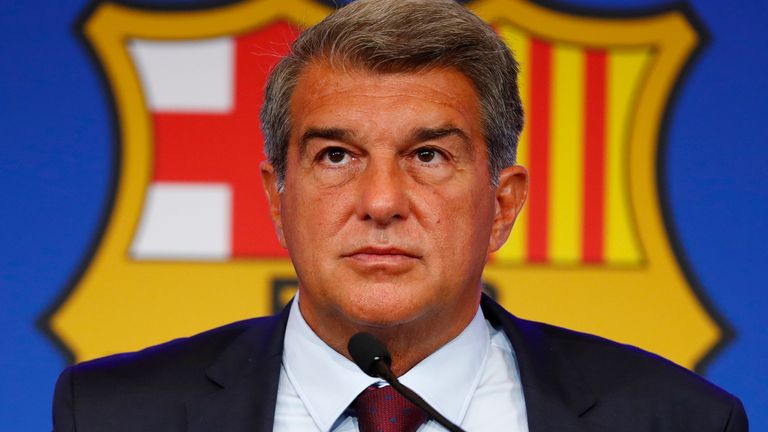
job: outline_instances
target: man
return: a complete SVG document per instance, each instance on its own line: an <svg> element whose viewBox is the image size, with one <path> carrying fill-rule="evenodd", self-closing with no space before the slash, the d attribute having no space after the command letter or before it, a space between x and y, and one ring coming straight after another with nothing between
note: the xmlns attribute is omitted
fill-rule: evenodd
<svg viewBox="0 0 768 432"><path fill-rule="evenodd" d="M347 342L353 334L366 330L381 339L392 353L392 371L450 420L468 430L565 431L746 431L746 417L739 400L684 369L642 351L597 338L513 317L481 293L481 275L488 255L503 245L527 195L527 172L513 163L522 117L516 82L517 67L508 49L486 24L451 0L359 0L303 33L269 78L262 118L268 161L260 168L279 240L289 250L299 281L299 295L280 315L242 322L139 352L89 362L67 369L58 381L54 407L54 426L56 431L210 431L303 430L342 431L397 426L399 430L442 430L405 403L397 413L384 416L385 426L373 423L400 398L348 361Z"/></svg>

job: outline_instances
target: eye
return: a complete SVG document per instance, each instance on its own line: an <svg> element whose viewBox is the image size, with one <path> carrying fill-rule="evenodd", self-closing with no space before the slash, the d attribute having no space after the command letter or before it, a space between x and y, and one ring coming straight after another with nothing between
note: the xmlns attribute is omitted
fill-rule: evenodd
<svg viewBox="0 0 768 432"><path fill-rule="evenodd" d="M415 150L413 154L418 162L425 164L439 164L447 160L447 158L444 153L437 149L428 147L424 147Z"/></svg>
<svg viewBox="0 0 768 432"><path fill-rule="evenodd" d="M347 162L351 157L348 151L340 147L330 147L325 149L318 155L318 159L322 162L327 163L331 165L341 165Z"/></svg>
<svg viewBox="0 0 768 432"><path fill-rule="evenodd" d="M416 155L419 160L419 161L427 163L432 162L435 158L437 154L436 150L430 149L421 149L417 151Z"/></svg>

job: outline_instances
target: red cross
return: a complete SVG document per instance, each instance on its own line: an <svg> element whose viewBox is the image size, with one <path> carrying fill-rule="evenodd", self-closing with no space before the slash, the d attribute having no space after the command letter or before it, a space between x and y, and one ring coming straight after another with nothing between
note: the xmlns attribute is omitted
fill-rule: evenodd
<svg viewBox="0 0 768 432"><path fill-rule="evenodd" d="M269 71L281 56L287 53L289 43L295 39L299 30L284 22L278 22L254 32L235 38L235 98L232 113L181 113L165 112L153 114L155 141L155 163L153 177L154 181L195 182L216 182L229 184L233 193L232 222L232 257L254 256L287 257L287 253L279 244L275 236L259 174L259 164L264 158L262 148L263 140L259 125L258 113L263 101L263 89Z"/></svg>

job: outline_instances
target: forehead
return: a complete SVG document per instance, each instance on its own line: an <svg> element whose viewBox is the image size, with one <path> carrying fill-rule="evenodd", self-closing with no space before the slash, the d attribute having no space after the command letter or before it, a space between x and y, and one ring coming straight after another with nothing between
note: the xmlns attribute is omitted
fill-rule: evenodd
<svg viewBox="0 0 768 432"><path fill-rule="evenodd" d="M479 100L471 81L464 74L453 68L437 68L413 72L381 73L359 68L345 68L333 67L325 63L313 63L302 72L292 95L290 108L292 128L292 135L299 134L305 127L326 126L358 126L363 129L377 126L380 120L390 123L387 127L393 132L391 122L395 122L401 127L431 127L445 122L465 130L470 135L482 135Z"/></svg>

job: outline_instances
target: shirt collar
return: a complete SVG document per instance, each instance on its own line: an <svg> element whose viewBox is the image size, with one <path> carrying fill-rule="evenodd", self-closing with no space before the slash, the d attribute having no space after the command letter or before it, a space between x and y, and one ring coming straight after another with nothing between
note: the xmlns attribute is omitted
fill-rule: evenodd
<svg viewBox="0 0 768 432"><path fill-rule="evenodd" d="M354 400L361 391L380 380L369 376L360 370L356 365L323 342L308 325L300 313L298 294L291 306L285 334L283 358L283 368L307 410L321 431L329 431L337 419ZM463 332L415 366L400 378L401 382L412 389L452 422L459 424L463 418L480 379L486 361L490 340L482 312L479 307L476 315Z"/></svg>
<svg viewBox="0 0 768 432"><path fill-rule="evenodd" d="M490 346L490 337L482 311L479 307L474 318L459 335L416 365L399 379L405 385L413 390L438 411L455 424L461 423L478 386L486 363Z"/></svg>

